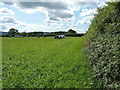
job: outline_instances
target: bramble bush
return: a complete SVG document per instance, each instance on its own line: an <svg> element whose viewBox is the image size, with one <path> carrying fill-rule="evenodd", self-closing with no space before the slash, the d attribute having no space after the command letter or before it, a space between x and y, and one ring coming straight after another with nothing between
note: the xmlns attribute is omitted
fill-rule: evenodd
<svg viewBox="0 0 120 90"><path fill-rule="evenodd" d="M107 2L107 6L106 6L102 8L98 8L98 13L99 14L95 15L94 19L93 19L88 31L86 34L86 41L88 57L91 65L92 65L94 73L93 79L95 79L95 80L100 86L110 88L116 88L120 87L120 6L120 2Z"/></svg>

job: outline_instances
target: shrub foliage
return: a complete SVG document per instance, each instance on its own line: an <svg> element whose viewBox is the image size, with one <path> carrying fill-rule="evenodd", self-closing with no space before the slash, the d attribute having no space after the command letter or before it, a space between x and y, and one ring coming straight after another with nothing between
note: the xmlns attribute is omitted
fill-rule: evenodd
<svg viewBox="0 0 120 90"><path fill-rule="evenodd" d="M109 88L113 87L116 88L120 87L120 6L120 2L107 2L107 6L106 6L102 8L98 8L98 14L96 15L95 16L91 24L87 33L86 32L87 42L87 50L89 59L94 71L94 75L93 77L101 86L105 87L109 87Z"/></svg>

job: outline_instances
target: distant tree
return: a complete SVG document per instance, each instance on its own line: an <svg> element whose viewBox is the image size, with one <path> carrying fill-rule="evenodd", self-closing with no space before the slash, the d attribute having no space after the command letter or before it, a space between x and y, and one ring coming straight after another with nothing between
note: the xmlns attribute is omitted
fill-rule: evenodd
<svg viewBox="0 0 120 90"><path fill-rule="evenodd" d="M26 32L22 32L21 35L21 36L26 37L27 35L27 33Z"/></svg>
<svg viewBox="0 0 120 90"><path fill-rule="evenodd" d="M43 32L32 32L32 34L36 35L45 34Z"/></svg>
<svg viewBox="0 0 120 90"><path fill-rule="evenodd" d="M54 35L54 32L50 32L51 35Z"/></svg>
<svg viewBox="0 0 120 90"><path fill-rule="evenodd" d="M14 37L16 33L17 35L19 33L17 29L11 28L8 32L10 37Z"/></svg>
<svg viewBox="0 0 120 90"><path fill-rule="evenodd" d="M76 31L71 29L69 29L68 32L68 34L76 34Z"/></svg>
<svg viewBox="0 0 120 90"><path fill-rule="evenodd" d="M63 31L59 31L57 32L53 32L53 34L58 35L62 35L63 33L63 35L68 32Z"/></svg>

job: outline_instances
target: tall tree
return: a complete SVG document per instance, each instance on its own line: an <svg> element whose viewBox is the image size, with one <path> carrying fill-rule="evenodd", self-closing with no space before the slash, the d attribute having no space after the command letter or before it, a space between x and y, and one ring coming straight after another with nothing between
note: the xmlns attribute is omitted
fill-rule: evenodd
<svg viewBox="0 0 120 90"><path fill-rule="evenodd" d="M16 33L17 35L19 33L17 29L11 28L8 32L10 37L14 37Z"/></svg>
<svg viewBox="0 0 120 90"><path fill-rule="evenodd" d="M71 29L69 29L68 32L68 34L76 34L76 31Z"/></svg>

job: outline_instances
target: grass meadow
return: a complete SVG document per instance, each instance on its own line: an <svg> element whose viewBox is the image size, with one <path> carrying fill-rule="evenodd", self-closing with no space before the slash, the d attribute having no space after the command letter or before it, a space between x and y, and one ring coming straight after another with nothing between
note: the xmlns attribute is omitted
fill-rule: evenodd
<svg viewBox="0 0 120 90"><path fill-rule="evenodd" d="M89 63L86 56L84 49L84 37L69 37L62 39L55 39L52 37L48 37L44 38L40 37L40 38L35 37L23 38L9 38L6 37L2 38L2 87L5 88L88 88L92 87L91 81L90 79L92 75L92 71L89 66Z"/></svg>

